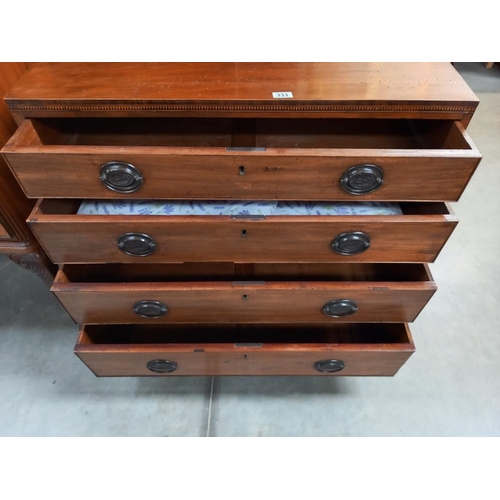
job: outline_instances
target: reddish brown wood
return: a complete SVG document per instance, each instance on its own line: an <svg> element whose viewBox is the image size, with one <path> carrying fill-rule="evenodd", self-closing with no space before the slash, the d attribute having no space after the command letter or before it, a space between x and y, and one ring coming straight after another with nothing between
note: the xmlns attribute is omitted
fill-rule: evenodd
<svg viewBox="0 0 500 500"><path fill-rule="evenodd" d="M161 262L362 262L433 262L456 225L456 218L443 203L423 204L416 203L404 205L405 215L395 216L275 216L260 220L233 219L227 216L121 216L75 215L79 202L44 200L31 214L29 224L55 263L100 263L123 262L142 264ZM336 235L352 231L362 231L371 237L371 247L363 253L352 256L340 255L332 251L330 246ZM148 257L137 257L124 254L117 246L119 236L126 233L140 233L150 235L158 245L156 251ZM242 231L246 231L246 237L242 237Z"/></svg>
<svg viewBox="0 0 500 500"><path fill-rule="evenodd" d="M356 325L346 324L320 328L304 326L259 327L251 328L217 326L210 328L197 326L184 328L135 326L82 327L74 352L97 376L175 376L189 375L208 376L231 375L251 375L394 376L415 350L410 332L406 324L378 325L374 324ZM160 359L176 362L178 366L174 372L166 374L153 373L145 367L148 361ZM327 359L343 360L346 366L343 370L330 374L318 372L314 367L314 362ZM263 343L262 345L242 346L239 342Z"/></svg>
<svg viewBox="0 0 500 500"><path fill-rule="evenodd" d="M48 283L52 281L55 273L55 266L49 261L25 222L34 205L34 201L27 199L16 181L3 157L0 156L0 253L7 253L14 262L34 272ZM4 95L29 67L30 63L18 63L0 63L0 96ZM16 125L5 103L0 98L0 147L4 145L16 129Z"/></svg>
<svg viewBox="0 0 500 500"><path fill-rule="evenodd" d="M25 221L35 203L24 196L3 158L0 156L0 223L4 228L4 236L9 235L8 239L3 237L0 243L0 252L4 253L17 252L23 253L30 252L39 248ZM29 63L0 63L0 95L3 96L23 74L29 67ZM5 144L16 129L16 125L4 102L0 99L0 147Z"/></svg>
<svg viewBox="0 0 500 500"><path fill-rule="evenodd" d="M30 121L26 121L2 151L28 196L58 198L214 199L363 200L457 201L482 157L459 122L420 122L368 120L351 120L346 128L344 120L310 120L278 120L283 125L259 125L267 129L257 141L257 146L268 145L265 152L230 152L222 146L234 144L228 131L227 139L221 141L221 131L215 129L212 136L207 136L209 130L197 135L180 134L175 128L175 120L157 121L162 132L155 131L155 124L150 120L143 123L152 133L138 136L120 134L119 125L99 126L102 131L93 138L85 134L85 145L73 144L77 140L66 137L64 122L60 131L43 132L43 141ZM100 166L110 161L121 161L135 165L144 176L144 185L136 192L127 194L115 193L100 182ZM384 185L369 195L355 196L341 189L340 178L348 167L365 163L376 164L384 170ZM169 127L175 130L173 136L164 130ZM304 125L291 127L293 121ZM134 128L144 130L139 123ZM56 135L57 141L48 141ZM241 165L246 173L241 175ZM204 127L210 127L210 119Z"/></svg>
<svg viewBox="0 0 500 500"><path fill-rule="evenodd" d="M6 98L17 121L26 120L3 151L28 195L40 198L30 216L31 225L54 261L86 264L64 267L52 289L79 322L133 322L131 308L136 299L162 300L171 311L161 320L140 319L145 325L83 326L75 352L99 376L148 376L147 361L167 358L180 364L174 375L319 375L313 363L322 359L342 359L347 365L338 375L394 375L415 349L405 321L412 320L436 288L426 266L402 262L433 262L458 220L442 201L458 200L481 158L465 130L479 101L451 65L446 63L265 63L88 63L36 64ZM180 199L401 200L404 215L388 217L270 217L264 220L237 220L226 217L76 216L82 198L123 198ZM379 164L385 171L384 187L367 196L353 198L339 188L339 177L347 167L365 162ZM146 180L140 191L126 196L113 193L101 185L98 173L102 163L119 160L137 165ZM360 230L371 236L371 249L355 257L335 254L329 246L337 233ZM146 258L127 256L116 247L117 237L126 232L149 233L157 242L157 252ZM361 306L348 323L321 315L323 302L336 298L354 298ZM233 152L228 147L266 147L264 152ZM272 91L293 91L293 99L272 99ZM2 219L4 233L13 231Z"/></svg>
<svg viewBox="0 0 500 500"><path fill-rule="evenodd" d="M226 262L207 263L203 262L189 262L181 264L152 264L137 266L126 264L64 265L58 275L56 283L135 283L144 282L152 284L157 283L215 281L246 281L250 280L281 281L313 281L357 282L378 281L413 282L425 282L434 281L426 264L406 264L402 266L398 264L314 263L289 263L283 264L267 263L238 264Z"/></svg>
<svg viewBox="0 0 500 500"><path fill-rule="evenodd" d="M118 275L113 282L80 282L69 279L63 269L59 272L51 289L76 322L90 324L169 323L311 323L334 324L340 322L412 322L437 289L426 269L420 265L420 279L391 281L392 276L373 268L373 274L380 275L379 280L349 282L350 271L343 276L341 266L333 265L338 279L333 280L328 270L329 265L321 265L326 270L323 276L284 276L282 281L258 281L262 275L245 276L245 281L160 282L161 276L157 276L155 282L133 282L123 283L124 275ZM134 303L142 300L160 301L168 307L168 313L160 318L144 318L133 312ZM323 314L323 306L329 302L338 299L350 299L356 303L358 310L352 315L336 318ZM169 279L168 273L163 279Z"/></svg>
<svg viewBox="0 0 500 500"><path fill-rule="evenodd" d="M41 63L33 66L28 74L7 96L8 105L20 116L71 116L84 114L88 116L129 116L133 113L154 116L166 115L189 116L189 113L206 116L340 116L355 117L379 115L392 117L412 114L419 116L436 116L460 119L464 113L472 112L479 101L450 63L105 63ZM293 91L293 99L273 99L272 92Z"/></svg>
<svg viewBox="0 0 500 500"><path fill-rule="evenodd" d="M23 268L28 270L34 273L48 285L50 286L54 280L54 277L57 271L57 266L50 261L43 250L39 249L38 251L26 254L11 254L10 259Z"/></svg>

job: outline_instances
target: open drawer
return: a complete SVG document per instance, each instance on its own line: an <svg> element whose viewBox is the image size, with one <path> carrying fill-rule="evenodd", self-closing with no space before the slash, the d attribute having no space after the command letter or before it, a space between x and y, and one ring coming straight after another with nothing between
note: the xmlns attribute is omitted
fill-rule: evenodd
<svg viewBox="0 0 500 500"><path fill-rule="evenodd" d="M267 326L236 326L220 325L211 327L199 325L167 326L140 326L136 325L118 326L82 326L75 349L77 356L98 376L159 376L192 375L204 376L233 375L297 375L394 376L415 350L410 332L406 324L340 324L333 326L320 327L287 325Z"/></svg>
<svg viewBox="0 0 500 500"><path fill-rule="evenodd" d="M334 324L340 322L412 322L437 289L426 264L264 264L194 263L189 264L111 265L64 265L57 275L51 289L76 322L81 324L186 323L303 323Z"/></svg>
<svg viewBox="0 0 500 500"><path fill-rule="evenodd" d="M360 197L367 200L418 201L457 201L482 157L461 124L452 120L339 119L117 118L59 118L51 119L25 120L2 151L28 197L41 198L235 199L346 200Z"/></svg>
<svg viewBox="0 0 500 500"><path fill-rule="evenodd" d="M458 222L446 203L400 203L402 215L244 216L89 215L77 214L81 200L38 200L27 222L53 261L57 263L113 263L212 262L433 262Z"/></svg>

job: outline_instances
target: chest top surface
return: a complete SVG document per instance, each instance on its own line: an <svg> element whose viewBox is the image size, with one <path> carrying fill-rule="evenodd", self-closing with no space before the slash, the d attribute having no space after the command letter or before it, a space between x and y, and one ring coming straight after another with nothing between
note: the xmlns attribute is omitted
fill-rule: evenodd
<svg viewBox="0 0 500 500"><path fill-rule="evenodd" d="M478 104L477 98L451 64L447 63L38 63L33 66L5 98L11 110L25 116L33 116L75 113L82 115L86 112L105 114L173 111L208 112L264 112L269 111L322 112L371 112L472 113ZM293 98L282 99L273 97L273 92L292 92Z"/></svg>

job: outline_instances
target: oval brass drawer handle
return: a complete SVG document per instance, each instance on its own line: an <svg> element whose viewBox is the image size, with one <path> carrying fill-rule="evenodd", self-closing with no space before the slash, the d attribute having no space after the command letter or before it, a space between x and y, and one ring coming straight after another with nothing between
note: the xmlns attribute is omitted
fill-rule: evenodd
<svg viewBox="0 0 500 500"><path fill-rule="evenodd" d="M327 303L323 306L323 313L328 316L336 318L341 317L348 316L354 314L358 309L357 304L353 301L349 299L336 299L338 300L333 300Z"/></svg>
<svg viewBox="0 0 500 500"><path fill-rule="evenodd" d="M327 373L331 373L340 371L345 368L345 363L340 360L329 359L331 360L324 360L318 361L314 363L314 368L318 371Z"/></svg>
<svg viewBox="0 0 500 500"><path fill-rule="evenodd" d="M147 318L158 318L163 316L168 313L168 307L163 303L159 301L149 300L143 300L135 302L133 306L134 313L142 317Z"/></svg>
<svg viewBox="0 0 500 500"><path fill-rule="evenodd" d="M357 230L356 232L348 232L337 235L334 239L331 245L332 250L341 255L354 255L362 253L370 247L370 237L366 234Z"/></svg>
<svg viewBox="0 0 500 500"><path fill-rule="evenodd" d="M176 370L178 366L176 362L165 360L158 359L156 360L152 360L148 362L146 366L148 370L157 373L170 373Z"/></svg>
<svg viewBox="0 0 500 500"><path fill-rule="evenodd" d="M141 257L148 256L155 252L157 244L152 237L146 234L136 233L124 233L118 238L117 243L118 248L124 253L128 255Z"/></svg>
<svg viewBox="0 0 500 500"><path fill-rule="evenodd" d="M116 192L125 194L134 192L140 189L144 182L144 179L139 169L130 163L111 161L102 165L100 171L100 179L103 185L109 189Z"/></svg>
<svg viewBox="0 0 500 500"><path fill-rule="evenodd" d="M363 195L373 192L381 187L384 181L384 173L381 167L371 164L362 164L348 168L342 175L340 181L341 187L347 192L354 195Z"/></svg>

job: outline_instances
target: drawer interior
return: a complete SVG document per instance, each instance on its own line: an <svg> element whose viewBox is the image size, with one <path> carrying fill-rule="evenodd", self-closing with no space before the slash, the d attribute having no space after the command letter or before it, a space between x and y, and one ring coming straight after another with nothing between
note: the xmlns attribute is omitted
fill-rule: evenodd
<svg viewBox="0 0 500 500"><path fill-rule="evenodd" d="M32 213L32 217L45 214L48 215L76 215L82 204L82 199L42 199L35 207ZM398 204L403 215L450 215L450 211L446 204L442 202L402 202ZM193 218L197 217L196 215L178 216L152 215L153 218L166 217L170 219L179 218ZM106 215L79 215L79 217L88 217L97 220L102 217L109 217ZM203 220L209 217L225 217L229 218L231 216L208 216L202 215ZM136 217L145 216L139 213L134 215L126 215L126 217ZM356 217L377 217L373 215L356 215ZM343 215L336 215L334 216L316 216L319 217L343 217ZM285 218L285 216L269 216L269 218ZM391 218L397 218L397 215L392 215ZM355 204L355 201L350 204ZM358 202L361 204L365 202Z"/></svg>
<svg viewBox="0 0 500 500"><path fill-rule="evenodd" d="M429 282L433 280L427 266L422 264L363 264L349 263L337 264L333 263L251 264L216 263L186 263L182 264L144 264L139 266L126 264L65 265L56 278L55 284L66 283L123 283L146 282L173 282L234 281L318 281L341 282L347 281L356 282Z"/></svg>
<svg viewBox="0 0 500 500"><path fill-rule="evenodd" d="M112 200L98 200L90 199L82 202L78 211L78 215L146 215L169 216L234 216L238 217L245 216L325 216L348 215L403 215L398 203L378 202L348 202L284 201L218 200Z"/></svg>
<svg viewBox="0 0 500 500"><path fill-rule="evenodd" d="M337 324L332 326L260 325L219 325L215 326L199 325L175 325L170 326L154 325L86 325L79 342L80 345L87 345L152 344L197 344L196 348L217 344L258 344L252 347L260 347L260 344L295 344L309 346L316 344L413 344L409 331L404 323L397 323L389 324L366 323L362 324ZM233 347L246 347L236 345Z"/></svg>
<svg viewBox="0 0 500 500"><path fill-rule="evenodd" d="M229 148L233 147L286 148L406 149L472 149L465 136L453 120L366 119L278 119L270 118L264 119L188 118L52 118L33 120L33 144L44 145L189 147L210 147Z"/></svg>

